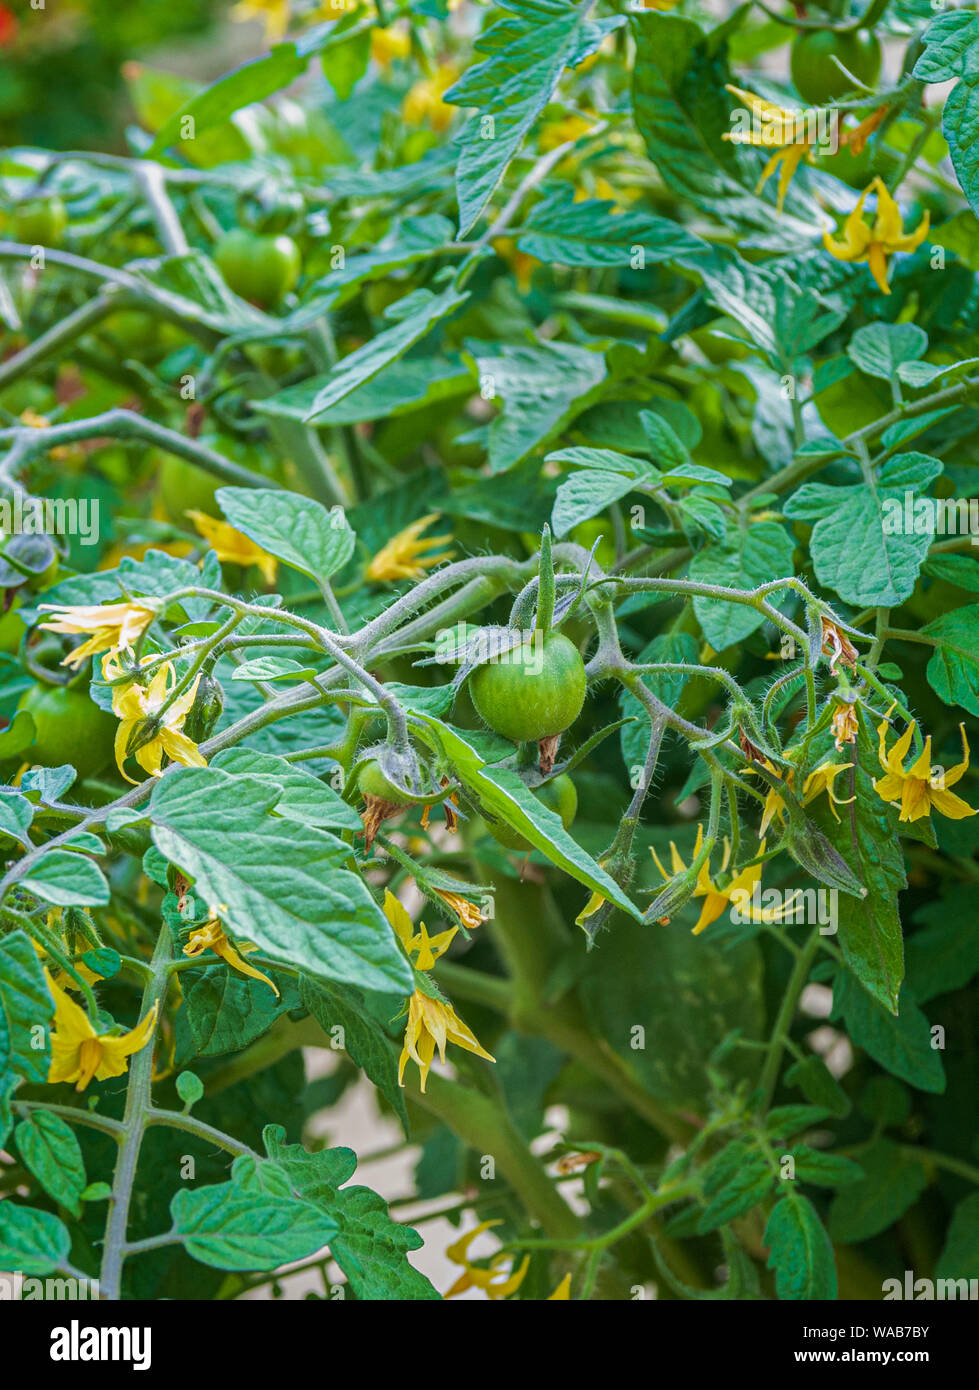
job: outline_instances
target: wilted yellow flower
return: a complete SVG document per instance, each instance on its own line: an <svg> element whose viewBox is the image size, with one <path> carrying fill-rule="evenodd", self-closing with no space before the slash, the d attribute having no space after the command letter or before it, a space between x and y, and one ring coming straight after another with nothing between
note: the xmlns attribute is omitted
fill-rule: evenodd
<svg viewBox="0 0 979 1390"><path fill-rule="evenodd" d="M201 955L205 950L211 949L233 969L249 977L263 981L271 987L277 998L281 994L274 983L267 975L248 964L233 946L224 931L217 917L212 917L200 927L192 931L187 943L183 948L183 954L189 957ZM242 953L257 949L253 944L246 944L241 947Z"/></svg>
<svg viewBox="0 0 979 1390"><path fill-rule="evenodd" d="M784 201L793 176L801 162L809 158L817 134L809 128L806 112L783 108L755 94L728 84L726 89L744 103L751 116L750 130L725 132L722 139L755 147L778 148L765 165L755 190L758 194L781 164L778 187L777 212L782 213Z"/></svg>
<svg viewBox="0 0 979 1390"><path fill-rule="evenodd" d="M859 654L847 635L838 625L823 615L821 619L822 639L821 648L822 654L830 657L830 670L835 674L837 663L854 671Z"/></svg>
<svg viewBox="0 0 979 1390"><path fill-rule="evenodd" d="M452 1263L463 1266L463 1272L446 1294L446 1298L457 1296L475 1287L485 1292L490 1299L496 1301L509 1297L518 1290L529 1268L530 1256L525 1256L518 1269L515 1261L503 1252L499 1252L488 1259L484 1267L477 1265L469 1259L469 1249L474 1240L487 1230L501 1224L497 1219L482 1222L446 1248L446 1256ZM502 1266L507 1266L505 1274Z"/></svg>
<svg viewBox="0 0 979 1390"><path fill-rule="evenodd" d="M855 706L850 701L836 704L834 711L831 725L836 748L841 751L845 745L851 745L855 743L859 732L859 725Z"/></svg>
<svg viewBox="0 0 979 1390"><path fill-rule="evenodd" d="M97 1033L88 1016L53 979L49 971L44 969L45 979L55 1004L54 1026L50 1037L52 1054L48 1077L48 1083L77 1082L76 1091L83 1091L93 1078L101 1080L122 1075L126 1072L129 1056L145 1047L153 1035L158 1012L158 1003L154 1004L136 1028L119 1035Z"/></svg>
<svg viewBox="0 0 979 1390"><path fill-rule="evenodd" d="M459 894L452 891L435 888L434 890L438 897L444 901L451 912L457 916L468 930L475 930L487 919L480 907Z"/></svg>
<svg viewBox="0 0 979 1390"><path fill-rule="evenodd" d="M457 109L442 100L443 94L451 87L458 77L458 69L452 64L446 63L439 66L435 73L418 81L409 89L402 102L402 116L407 126L419 126L426 124L436 133L444 133L450 125Z"/></svg>
<svg viewBox="0 0 979 1390"><path fill-rule="evenodd" d="M271 586L276 580L278 560L262 549L243 533L222 520L213 518L198 510L189 509L184 513L193 523L200 536L206 540L221 561L235 563L245 568L254 565L260 570L267 585Z"/></svg>
<svg viewBox="0 0 979 1390"><path fill-rule="evenodd" d="M899 821L912 822L930 814L932 806L946 817L957 820L977 814L977 810L946 788L959 781L969 766L969 748L963 724L959 725L963 749L963 761L948 770L933 775L931 763L932 752L930 735L926 738L923 752L906 771L903 765L917 726L917 721L913 721L888 753L884 738L889 726L886 717L878 727L879 743L879 759L886 775L873 783L876 792L887 803L901 806Z"/></svg>
<svg viewBox="0 0 979 1390"><path fill-rule="evenodd" d="M709 925L721 917L735 898L745 920L757 923L769 923L779 921L795 900L791 898L777 908L757 909L752 902L755 887L761 883L762 867L760 863L748 866L733 877L726 886L719 886L710 876L709 859L702 863L692 897L704 897L701 913L692 934L699 934ZM672 874L667 874L653 848L651 854L665 882L670 882L673 877L688 870L677 850L675 843L670 842ZM720 873L725 874L730 860L730 843L725 836ZM703 845L703 827L699 825L693 854L695 860ZM762 840L759 846L759 856L764 854L766 841Z"/></svg>
<svg viewBox="0 0 979 1390"><path fill-rule="evenodd" d="M173 761L189 767L206 767L206 759L192 740L181 730L194 702L200 677L196 677L191 686L168 707L164 708L176 684L176 674L170 662L160 664L146 686L131 682L112 687L112 710L121 722L115 738L115 756L118 769L126 780L136 784L125 772L124 767L132 735L141 726L153 731L151 736L132 752L143 770L154 776L162 776L162 760L164 753ZM103 673L107 681L117 680L124 673L110 655L103 660Z"/></svg>
<svg viewBox="0 0 979 1390"><path fill-rule="evenodd" d="M840 136L840 144L846 146L855 157L863 153L869 136L880 126L889 108L885 104L880 106L851 130L842 132Z"/></svg>
<svg viewBox="0 0 979 1390"><path fill-rule="evenodd" d="M479 1043L474 1035L455 1013L450 1004L415 990L409 1002L409 1012L403 1048L399 1062L399 1085L403 1085L404 1072L409 1058L415 1061L420 1071L420 1088L423 1094L437 1045L440 1059L444 1063L446 1042L452 1042L469 1052L491 1061L496 1061Z"/></svg>
<svg viewBox="0 0 979 1390"><path fill-rule="evenodd" d="M825 248L834 258L848 262L867 262L874 280L883 294L891 294L887 278L887 257L899 252L913 252L924 240L930 226L930 214L927 210L914 232L905 234L899 208L878 175L861 194L854 208L845 221L842 239L836 241L827 231L822 238ZM877 193L877 210L874 222L869 226L863 219L864 201L870 192Z"/></svg>
<svg viewBox="0 0 979 1390"><path fill-rule="evenodd" d="M53 612L54 618L41 624L42 629L65 635L76 635L92 634L89 640L76 647L60 664L77 668L90 656L103 652L114 653L133 646L156 616L156 609L147 601L104 605L78 606L42 604L38 610Z"/></svg>
<svg viewBox="0 0 979 1390"><path fill-rule="evenodd" d="M428 555L424 552L436 549L452 539L449 534L419 539L421 533L439 517L439 513L432 513L424 516L395 535L385 545L371 560L366 571L366 578L374 582L424 578L426 570L452 558L452 551Z"/></svg>
<svg viewBox="0 0 979 1390"><path fill-rule="evenodd" d="M572 1278L571 1273L566 1273L555 1290L546 1301L570 1301L570 1294Z"/></svg>
<svg viewBox="0 0 979 1390"><path fill-rule="evenodd" d="M246 22L256 18L264 23L265 39L270 46L282 41L289 27L290 13L290 0L240 0L230 10L230 17L236 22Z"/></svg>

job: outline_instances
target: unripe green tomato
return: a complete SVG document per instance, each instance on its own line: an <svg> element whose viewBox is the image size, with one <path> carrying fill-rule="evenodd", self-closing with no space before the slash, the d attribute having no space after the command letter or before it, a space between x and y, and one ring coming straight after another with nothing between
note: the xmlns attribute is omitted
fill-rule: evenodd
<svg viewBox="0 0 979 1390"><path fill-rule="evenodd" d="M881 65L881 48L876 36L869 32L841 34L827 29L798 33L791 46L790 69L793 82L801 98L815 106L829 105L853 89L853 85L831 59L835 56L851 74L871 89L877 84Z"/></svg>
<svg viewBox="0 0 979 1390"><path fill-rule="evenodd" d="M565 829L569 829L575 819L578 803L577 790L568 774L562 774L535 790L535 794L542 804L559 816ZM518 832L503 822L487 823L487 828L494 839L508 849L523 852L533 849L530 843Z"/></svg>
<svg viewBox="0 0 979 1390"><path fill-rule="evenodd" d="M10 214L9 229L14 240L28 245L57 246L62 239L68 223L68 215L64 202L56 194L45 197L28 200L16 206Z"/></svg>
<svg viewBox="0 0 979 1390"><path fill-rule="evenodd" d="M264 307L273 305L298 282L301 269L301 257L295 242L287 235L265 235L243 229L236 229L224 235L215 249L215 261L229 288L243 298Z"/></svg>
<svg viewBox="0 0 979 1390"><path fill-rule="evenodd" d="M562 733L576 720L584 704L586 685L584 663L575 645L559 633L550 633L542 645L533 641L507 653L505 660L479 666L469 678L470 693L477 712L493 731L515 742L536 741Z"/></svg>
<svg viewBox="0 0 979 1390"><path fill-rule="evenodd" d="M371 759L362 768L358 777L358 787L363 797L369 796L400 805L412 805L413 799L391 783L385 775L376 759Z"/></svg>
<svg viewBox="0 0 979 1390"><path fill-rule="evenodd" d="M31 713L35 726L35 740L25 752L26 760L50 768L71 762L82 779L99 771L112 759L117 722L112 715L96 706L83 686L64 687L35 684L22 695L17 708Z"/></svg>
<svg viewBox="0 0 979 1390"><path fill-rule="evenodd" d="M220 518L222 514L215 497L217 489L223 485L221 480L181 458L169 454L162 457L158 478L158 490L160 499L167 514L173 522L183 521L186 510L199 510L209 516Z"/></svg>
<svg viewBox="0 0 979 1390"><path fill-rule="evenodd" d="M14 655L18 652L25 630L25 625L18 613L19 599L15 599L14 603L0 619L0 652Z"/></svg>

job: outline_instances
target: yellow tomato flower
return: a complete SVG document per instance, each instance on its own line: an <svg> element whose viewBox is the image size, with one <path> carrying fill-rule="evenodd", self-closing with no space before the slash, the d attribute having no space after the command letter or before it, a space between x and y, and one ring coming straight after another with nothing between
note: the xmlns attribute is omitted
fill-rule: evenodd
<svg viewBox="0 0 979 1390"><path fill-rule="evenodd" d="M751 130L724 132L722 139L755 147L779 147L765 165L755 191L759 194L780 164L777 203L777 211L780 215L791 180L801 162L809 158L816 135L810 129L805 112L781 107L755 94L728 84L726 89L744 103L751 115Z"/></svg>
<svg viewBox="0 0 979 1390"><path fill-rule="evenodd" d="M948 818L961 819L977 814L977 810L946 788L959 781L969 766L969 748L963 724L959 725L963 750L963 761L933 779L931 762L932 752L930 735L926 738L923 752L906 771L903 765L918 723L914 720L888 753L884 738L889 726L887 716L878 727L879 745L879 759L886 775L874 781L874 789L883 800L901 808L899 818L901 822L912 822L929 815L932 807Z"/></svg>
<svg viewBox="0 0 979 1390"><path fill-rule="evenodd" d="M51 1035L52 1058L47 1079L49 1083L76 1082L76 1090L82 1092L93 1078L100 1080L123 1075L127 1069L129 1056L142 1049L152 1039L159 1006L155 1004L135 1028L120 1035L97 1033L88 1016L53 979L46 967L44 975L55 1005L54 1026Z"/></svg>
<svg viewBox="0 0 979 1390"><path fill-rule="evenodd" d="M78 646L60 663L77 669L89 656L104 652L114 653L133 646L156 616L156 609L148 601L86 606L41 604L38 610L54 613L54 618L41 624L42 629L65 635L78 635L91 634L88 640Z"/></svg>
<svg viewBox="0 0 979 1390"><path fill-rule="evenodd" d="M405 95L402 104L402 116L407 126L421 126L425 124L436 133L444 133L450 126L457 108L442 101L443 95L457 79L458 69L452 64L446 63L439 66L435 73L416 82Z"/></svg>
<svg viewBox="0 0 979 1390"><path fill-rule="evenodd" d="M839 773L852 766L851 763L827 763L819 765L807 778L803 786L802 803L807 805L825 791L830 798L832 814L838 820L835 809L836 805L849 804L854 798L843 800L835 796L833 789L834 782ZM764 805L761 823L759 829L759 837L763 839L776 815L780 821L785 819L785 800L776 788L769 787ZM791 791L794 781L794 769L789 768L784 782ZM781 775L766 758L762 764L773 774L781 779Z"/></svg>
<svg viewBox="0 0 979 1390"><path fill-rule="evenodd" d="M930 226L930 214L928 210L913 233L904 233L900 210L878 175L861 194L854 208L845 221L842 239L836 240L827 232L822 236L825 249L836 259L849 262L867 262L874 280L883 294L891 294L887 278L887 257L899 252L913 252L924 240ZM864 201L870 192L877 193L877 211L873 224L869 225L863 220Z"/></svg>
<svg viewBox="0 0 979 1390"><path fill-rule="evenodd" d="M260 570L267 585L271 586L275 582L278 564L277 559L263 550L248 537L222 520L213 518L198 510L188 509L185 513L203 539L207 541L220 561L240 564L244 569L254 565Z"/></svg>
<svg viewBox="0 0 979 1390"><path fill-rule="evenodd" d="M463 1272L445 1295L447 1299L461 1294L474 1287L483 1290L490 1299L496 1301L509 1297L518 1290L526 1275L531 1260L528 1254L517 1269L515 1261L501 1251L494 1255L482 1267L469 1260L469 1248L476 1238L487 1230L502 1223L498 1220L490 1220L482 1222L450 1245L445 1252L448 1259L453 1263L463 1267ZM508 1267L504 1273L503 1266Z"/></svg>
<svg viewBox="0 0 979 1390"><path fill-rule="evenodd" d="M566 1273L555 1290L546 1301L570 1301L570 1294L572 1278L571 1273Z"/></svg>
<svg viewBox="0 0 979 1390"><path fill-rule="evenodd" d="M366 578L374 582L424 578L426 570L452 558L452 551L426 555L426 551L436 549L452 539L449 534L420 539L421 533L439 517L439 513L432 513L424 516L395 535L371 560L366 571Z"/></svg>
<svg viewBox="0 0 979 1390"><path fill-rule="evenodd" d="M400 21L387 28L373 28L370 37L370 55L381 69L387 69L393 61L406 59L411 53L411 36L407 25Z"/></svg>
<svg viewBox="0 0 979 1390"><path fill-rule="evenodd" d="M420 1071L420 1088L423 1094L437 1045L440 1059L444 1064L446 1043L452 1042L473 1054L495 1062L495 1058L481 1046L475 1036L459 1018L447 1002L430 997L416 989L411 996L403 1049L399 1061L399 1085L403 1085L404 1072L409 1058L415 1061Z"/></svg>
<svg viewBox="0 0 979 1390"><path fill-rule="evenodd" d="M566 143L575 142L582 138L592 129L594 121L577 114L572 114L557 120L546 122L541 130L538 142L539 149L543 153L551 151Z"/></svg>
<svg viewBox="0 0 979 1390"><path fill-rule="evenodd" d="M208 764L196 745L181 729L193 705L200 679L199 674L186 691L164 709L176 683L176 674L170 662L160 664L146 686L131 682L115 686L112 691L112 710L121 722L115 738L115 756L118 769L125 779L136 785L123 769L132 735L142 724L153 730L152 735L132 752L140 767L153 776L162 776L162 758L165 753L171 761L190 767L202 767ZM124 673L110 655L103 660L103 673L107 681L115 680Z"/></svg>
<svg viewBox="0 0 979 1390"><path fill-rule="evenodd" d="M756 885L761 885L762 864L750 865L734 876L726 886L720 887L710 876L709 858L701 866L692 896L705 898L701 912L692 934L698 934L724 914L734 899L740 899L738 906L746 920L756 923L769 923L779 921L795 899L791 897L778 908L758 909L750 905ZM669 882L679 873L686 872L687 868L677 850L675 843L670 842L672 874L668 874L651 846L651 854L665 882ZM730 844L725 836L721 868L721 874L726 872L730 859ZM699 825L693 854L695 860L703 845L703 827ZM766 842L763 838L759 846L759 855L764 855Z"/></svg>
<svg viewBox="0 0 979 1390"><path fill-rule="evenodd" d="M264 982L271 987L277 998L281 994L274 983L267 975L248 964L235 949L226 935L217 917L212 917L200 927L193 930L183 950L184 956L195 957L209 949L224 960L231 968L247 976ZM240 947L243 952L251 951L257 949L253 944L247 944Z"/></svg>
<svg viewBox="0 0 979 1390"><path fill-rule="evenodd" d="M445 953L459 929L454 928L430 938L424 923L416 930L409 914L394 894L386 890L383 911L409 958L417 951L417 958L413 963L418 970L426 971L432 968L439 957Z"/></svg>
<svg viewBox="0 0 979 1390"><path fill-rule="evenodd" d="M290 17L290 0L240 0L230 10L230 17L237 22L246 22L256 19L263 21L266 42L271 46L282 41L288 29Z"/></svg>

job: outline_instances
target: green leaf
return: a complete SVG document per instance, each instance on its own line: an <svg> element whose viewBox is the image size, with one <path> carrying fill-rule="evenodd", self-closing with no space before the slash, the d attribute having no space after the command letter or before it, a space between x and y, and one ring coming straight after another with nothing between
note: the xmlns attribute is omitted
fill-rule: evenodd
<svg viewBox="0 0 979 1390"><path fill-rule="evenodd" d="M651 1095L680 1108L702 1105L707 1094L710 1056L733 1028L748 1040L760 1037L764 1024L761 959L756 942L713 944L709 936L695 937L685 924L641 925L618 919L610 932L601 937L578 988L594 1034L616 1053ZM736 1059L729 1057L725 1064L739 1080L755 1077L755 1059L747 1050ZM650 993L649 980L670 981L670 988Z"/></svg>
<svg viewBox="0 0 979 1390"><path fill-rule="evenodd" d="M354 551L356 539L340 506L329 510L313 499L280 490L223 487L217 490L216 499L228 521L266 551L325 586L333 576L347 564Z"/></svg>
<svg viewBox="0 0 979 1390"><path fill-rule="evenodd" d="M351 1059L380 1091L400 1119L406 1135L409 1129L403 1089L398 1085L398 1069L392 1040L368 1010L363 996L357 989L315 982L303 977L300 982L300 996L303 1004L331 1040L337 1027L343 1030L343 1048Z"/></svg>
<svg viewBox="0 0 979 1390"><path fill-rule="evenodd" d="M332 406L317 413L317 426L354 424L377 419L388 419L421 409L436 402L458 396L472 390L474 377L457 354L444 357L416 357L394 362ZM321 374L271 396L250 401L251 408L261 414L276 415L301 421L307 420L319 391L328 383L329 374Z"/></svg>
<svg viewBox="0 0 979 1390"><path fill-rule="evenodd" d="M979 212L979 84L960 81L946 99L943 113L942 130L948 143L952 164L961 187L973 210Z"/></svg>
<svg viewBox="0 0 979 1390"><path fill-rule="evenodd" d="M899 1146L883 1138L860 1150L860 1164L865 1173L860 1181L849 1185L834 1198L829 1214L829 1228L833 1240L845 1244L867 1240L890 1227L915 1203L928 1184L922 1164L903 1153Z"/></svg>
<svg viewBox="0 0 979 1390"><path fill-rule="evenodd" d="M389 1216L385 1200L366 1187L343 1187L355 1171L357 1157L350 1149L338 1148L311 1153L301 1146L284 1144L285 1132L280 1126L267 1126L263 1137L270 1159L282 1169L294 1191L330 1215L339 1225L339 1232L330 1242L331 1255L345 1274L357 1298L362 1301L410 1301L437 1300L440 1296L426 1277L408 1263L407 1252L421 1248L422 1238L409 1226L396 1222Z"/></svg>
<svg viewBox="0 0 979 1390"><path fill-rule="evenodd" d="M614 267L641 269L648 265L682 256L689 257L710 251L707 243L668 219L635 211L615 212L613 203L591 199L575 201L574 188L562 184L538 204L524 223L524 229L517 239L520 250L546 263L599 268Z"/></svg>
<svg viewBox="0 0 979 1390"><path fill-rule="evenodd" d="M925 929L915 931L907 942L907 974L917 1000L924 1004L934 997L965 987L979 971L979 934L974 929L972 918L975 896L972 886L959 886L918 911L914 919L927 923Z"/></svg>
<svg viewBox="0 0 979 1390"><path fill-rule="evenodd" d="M793 541L783 526L773 522L760 522L731 530L724 545L708 545L694 557L689 570L690 577L699 582L748 590L774 578L793 574ZM717 652L743 641L767 619L754 607L698 596L693 599L694 611L708 642Z"/></svg>
<svg viewBox="0 0 979 1390"><path fill-rule="evenodd" d="M584 470L569 476L558 488L552 515L552 525L556 537L563 537L582 522L600 514L612 503L628 495L636 486L635 479L618 473Z"/></svg>
<svg viewBox="0 0 979 1390"><path fill-rule="evenodd" d="M928 334L914 323L872 323L857 330L847 349L848 356L862 372L892 382L898 380L898 369L904 364L914 362L924 356L928 346Z"/></svg>
<svg viewBox="0 0 979 1390"><path fill-rule="evenodd" d="M810 1183L817 1186L831 1188L850 1185L863 1179L863 1171L859 1164L843 1156L814 1149L806 1145L794 1145L790 1150L795 1162L795 1180Z"/></svg>
<svg viewBox="0 0 979 1390"><path fill-rule="evenodd" d="M79 853L55 848L44 853L40 859L30 866L25 874L19 881L22 887L55 906L83 906L106 905L110 900L109 886L99 866Z"/></svg>
<svg viewBox="0 0 979 1390"><path fill-rule="evenodd" d="M463 733L433 717L419 714L413 717L423 736L427 736L451 765L457 776L487 809L517 831L547 858L572 877L606 898L637 921L642 914L614 881L577 843L564 828L559 816L542 805L516 774L508 769L488 767Z"/></svg>
<svg viewBox="0 0 979 1390"><path fill-rule="evenodd" d="M786 1071L784 1079L787 1085L799 1088L810 1101L838 1117L846 1116L852 1107L848 1097L821 1057L813 1054L797 1062Z"/></svg>
<svg viewBox="0 0 979 1390"><path fill-rule="evenodd" d="M954 10L934 17L922 36L924 50L918 58L913 73L915 80L928 83L941 83L960 76L973 85L979 82L979 16L972 10Z"/></svg>
<svg viewBox="0 0 979 1390"><path fill-rule="evenodd" d="M458 138L459 154L456 175L460 239L474 225L541 111L551 99L564 67L577 61L590 4L571 4L563 0L503 0L499 7L509 12L478 38L475 51L487 55L445 93L444 101L460 106L477 108L479 112L468 120Z"/></svg>
<svg viewBox="0 0 979 1390"><path fill-rule="evenodd" d="M34 807L27 797L17 791L5 789L0 795L0 833L9 836L27 849L34 848L27 833L34 815Z"/></svg>
<svg viewBox="0 0 979 1390"><path fill-rule="evenodd" d="M491 473L504 472L520 462L530 450L548 442L591 403L591 396L606 378L606 363L598 353L564 343L551 343L530 347L505 345L492 355L483 355L474 344L481 380L491 384L494 398L501 398L505 409L493 421L489 429L489 462Z"/></svg>
<svg viewBox="0 0 979 1390"><path fill-rule="evenodd" d="M54 1214L19 1205L8 1198L0 1204L0 1268L37 1275L43 1275L62 1268L68 1259L71 1241L68 1229Z"/></svg>
<svg viewBox="0 0 979 1390"><path fill-rule="evenodd" d="M46 985L38 956L28 935L19 929L0 940L0 1076L14 1072L29 1082L41 1083L46 1082L50 1059L47 1049L47 1025L53 1015L54 1006Z"/></svg>
<svg viewBox="0 0 979 1390"><path fill-rule="evenodd" d="M224 749L211 760L210 767L238 775L245 775L282 791L274 807L276 815L308 825L360 831L363 824L355 809L346 803L331 786L302 767L276 755L261 753L243 746Z"/></svg>
<svg viewBox="0 0 979 1390"><path fill-rule="evenodd" d="M780 1300L834 1300L837 1295L837 1281L833 1250L829 1238L812 1205L803 1195L790 1191L782 1196L771 1211L762 1241L769 1249L768 1268L775 1270L776 1292Z"/></svg>
<svg viewBox="0 0 979 1390"><path fill-rule="evenodd" d="M346 257L344 265L314 283L310 294L329 295L329 306L335 309L354 297L361 286L379 278L383 278L404 267L431 260L434 254L452 242L453 226L445 217L436 214L420 217L410 217L396 223L375 249Z"/></svg>
<svg viewBox="0 0 979 1390"><path fill-rule="evenodd" d="M50 1196L77 1217L81 1215L81 1195L87 1182L82 1154L77 1139L65 1120L49 1111L35 1109L14 1129L14 1139L24 1164Z"/></svg>
<svg viewBox="0 0 979 1390"><path fill-rule="evenodd" d="M896 1017L873 999L849 972L840 969L834 977L832 1019L843 1020L850 1038L855 1045L863 1048L886 1070L921 1090L934 1093L944 1093L946 1083L940 1052L932 1047L928 1021L916 1005L905 986L899 1012Z"/></svg>
<svg viewBox="0 0 979 1390"><path fill-rule="evenodd" d="M366 384L418 342L439 322L451 314L468 299L469 295L451 287L427 301L417 310L374 337L351 353L334 368L315 397L305 419L308 423L323 423L328 410L360 387Z"/></svg>
<svg viewBox="0 0 979 1390"><path fill-rule="evenodd" d="M277 998L267 983L236 973L223 963L204 970L185 991L185 1014L192 1035L197 1056L217 1056L242 1049L265 1033L280 1015L289 1009L291 1001Z"/></svg>
<svg viewBox="0 0 979 1390"><path fill-rule="evenodd" d="M936 1280L975 1280L979 1264L979 1193L973 1193L957 1204L947 1231L944 1246L936 1264L935 1273Z"/></svg>
<svg viewBox="0 0 979 1390"><path fill-rule="evenodd" d="M979 604L973 604L944 613L922 628L922 634L935 639L936 645L927 667L927 679L932 688L947 705L964 707L970 714L979 715Z"/></svg>
<svg viewBox="0 0 979 1390"><path fill-rule="evenodd" d="M180 1072L176 1078L175 1084L178 1096L185 1106L189 1107L201 1100L204 1094L204 1084L194 1072L184 1070Z"/></svg>
<svg viewBox="0 0 979 1390"><path fill-rule="evenodd" d="M699 1234L705 1234L747 1212L764 1200L771 1189L775 1177L770 1163L762 1153L753 1150L745 1153L740 1163L728 1182L714 1195L699 1218L696 1229Z"/></svg>
<svg viewBox="0 0 979 1390"><path fill-rule="evenodd" d="M859 711L857 742L848 749L846 760L855 763L853 791L848 791L850 773L844 771L837 780L837 797L856 796L850 804L836 807L824 795L810 804L807 811L868 892L862 898L846 892L838 895L836 908L838 936L844 959L869 994L894 1015L898 1009L898 998L904 971L902 930L897 897L907 884L904 861L896 830L896 813L874 790L873 782L880 774L877 744L868 727L865 714ZM827 740L825 759L839 757Z"/></svg>
<svg viewBox="0 0 979 1390"><path fill-rule="evenodd" d="M170 1205L175 1231L191 1257L203 1263L227 1271L264 1271L312 1256L335 1237L339 1225L319 1206L278 1193L270 1194L243 1188L239 1182L233 1181L177 1192Z"/></svg>
<svg viewBox="0 0 979 1390"><path fill-rule="evenodd" d="M911 595L920 567L934 538L928 533L909 532L904 522L906 499L926 490L943 469L939 461L917 452L895 456L882 466L873 489L863 482L842 486L807 482L784 505L784 514L794 520L815 520L810 546L817 579L854 606L897 606Z"/></svg>
<svg viewBox="0 0 979 1390"><path fill-rule="evenodd" d="M157 134L147 154L149 158L159 157L170 145L180 144L222 123L242 108L265 99L293 82L305 70L307 59L299 54L294 43L277 44L267 56L237 68L194 96L169 117ZM193 129L193 136L185 136L183 131Z"/></svg>
<svg viewBox="0 0 979 1390"><path fill-rule="evenodd" d="M216 906L233 934L256 943L270 958L293 964L313 975L345 981L371 991L404 995L411 992L411 972L386 921L362 880L344 867L350 857L350 847L325 832L272 814L279 790L259 779L208 768L171 771L155 786L150 806L153 837L158 849L192 879L199 897Z"/></svg>

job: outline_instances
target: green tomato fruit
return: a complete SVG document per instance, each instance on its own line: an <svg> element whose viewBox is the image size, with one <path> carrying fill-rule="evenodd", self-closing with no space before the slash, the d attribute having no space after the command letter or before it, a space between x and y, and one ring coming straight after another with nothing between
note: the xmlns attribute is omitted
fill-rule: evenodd
<svg viewBox="0 0 979 1390"><path fill-rule="evenodd" d="M68 215L64 202L56 195L33 199L19 204L10 212L9 231L14 240L29 245L56 246L61 242L68 223Z"/></svg>
<svg viewBox="0 0 979 1390"><path fill-rule="evenodd" d="M221 480L177 456L167 454L163 458L158 477L158 493L167 515L174 523L183 521L186 510L197 510L218 519L223 515L215 499L216 490L223 485Z"/></svg>
<svg viewBox="0 0 979 1390"><path fill-rule="evenodd" d="M792 42L790 65L792 79L801 99L816 106L830 105L854 88L833 61L834 56L852 74L868 87L874 87L879 77L881 64L881 48L876 36L869 32L842 34L827 30L800 32Z"/></svg>
<svg viewBox="0 0 979 1390"><path fill-rule="evenodd" d="M245 299L264 307L272 306L297 284L301 269L300 252L295 242L287 235L268 235L237 228L223 236L215 249L215 261L229 288Z"/></svg>
<svg viewBox="0 0 979 1390"><path fill-rule="evenodd" d="M25 625L18 613L19 599L15 599L13 604L0 618L0 652L14 655L18 652L22 638L26 630Z"/></svg>
<svg viewBox="0 0 979 1390"><path fill-rule="evenodd" d="M399 805L413 804L414 799L393 785L385 775L376 759L371 759L362 768L358 777L358 787L363 797L369 796Z"/></svg>
<svg viewBox="0 0 979 1390"><path fill-rule="evenodd" d="M506 660L479 666L469 679L470 693L477 712L492 730L514 742L537 741L563 733L577 718L583 706L586 690L584 663L575 645L561 634L551 633L542 644L530 642L506 654Z"/></svg>
<svg viewBox="0 0 979 1390"><path fill-rule="evenodd" d="M112 715L96 706L83 686L67 687L35 684L21 696L17 708L28 712L33 717L36 732L34 742L25 752L26 760L42 766L53 767L71 763L82 779L99 771L112 759L117 722Z"/></svg>
<svg viewBox="0 0 979 1390"><path fill-rule="evenodd" d="M577 790L568 774L562 774L535 790L536 797L546 807L559 815L565 830L569 829L575 819L578 803ZM525 852L533 848L528 841L514 829L502 822L487 823L487 828L494 839L508 849Z"/></svg>

